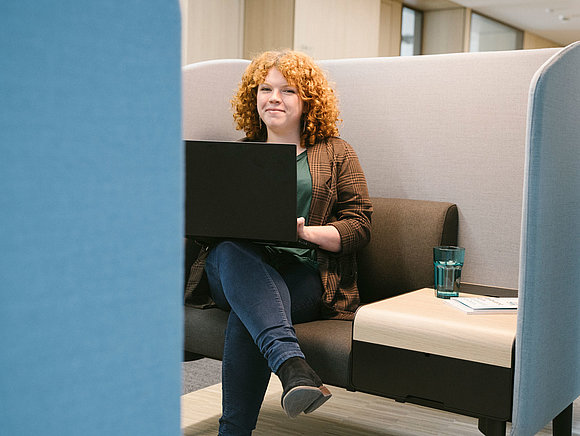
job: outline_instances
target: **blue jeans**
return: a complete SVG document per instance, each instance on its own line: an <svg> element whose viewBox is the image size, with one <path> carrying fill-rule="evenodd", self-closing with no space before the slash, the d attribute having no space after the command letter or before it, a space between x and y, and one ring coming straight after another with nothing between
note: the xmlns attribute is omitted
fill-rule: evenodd
<svg viewBox="0 0 580 436"><path fill-rule="evenodd" d="M220 420L220 436L250 435L256 424L259 412L269 380L271 371L276 372L282 363L291 357L304 357L297 340L293 324L319 319L322 290L322 285L318 271L290 257L275 268L268 263L268 256L263 247L249 243L224 241L212 249L208 256L205 267L212 297L219 307L230 311L226 332L222 366L222 416Z"/></svg>

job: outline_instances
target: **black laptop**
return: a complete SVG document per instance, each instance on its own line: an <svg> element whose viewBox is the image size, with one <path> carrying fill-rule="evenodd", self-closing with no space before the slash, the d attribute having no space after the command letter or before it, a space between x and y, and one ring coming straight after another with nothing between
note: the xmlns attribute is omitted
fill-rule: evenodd
<svg viewBox="0 0 580 436"><path fill-rule="evenodd" d="M186 185L185 194L185 236L196 239L210 241L225 239L238 239L281 246L308 247L315 247L315 245L298 239L296 229L296 177L296 149L294 144L227 141L185 140Z"/></svg>

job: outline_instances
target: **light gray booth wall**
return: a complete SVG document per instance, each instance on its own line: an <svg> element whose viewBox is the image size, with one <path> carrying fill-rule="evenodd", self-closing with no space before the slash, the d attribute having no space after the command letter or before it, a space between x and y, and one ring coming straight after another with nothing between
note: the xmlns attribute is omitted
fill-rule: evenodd
<svg viewBox="0 0 580 436"><path fill-rule="evenodd" d="M341 104L343 123L340 136L352 144L359 156L367 177L371 196L447 201L457 203L459 211L459 245L466 247L466 259L462 277L463 281L517 289L518 282L526 117L529 85L535 72L557 49L438 55L429 56L326 61L321 63L336 84Z"/></svg>
<svg viewBox="0 0 580 436"><path fill-rule="evenodd" d="M195 63L183 67L183 139L234 140L241 139L245 135L234 128L233 119L230 101L237 89L245 68L249 65L249 60L218 60Z"/></svg>
<svg viewBox="0 0 580 436"><path fill-rule="evenodd" d="M341 106L341 136L352 144L359 156L367 178L371 196L456 202L459 209L459 244L467 248L463 277L464 281L517 289L518 283L526 117L529 85L536 70L559 49L535 50L407 57L331 60L319 62L336 86ZM184 137L190 139L238 139L244 135L234 130L229 101L249 61L239 60L224 60L199 63L184 67Z"/></svg>

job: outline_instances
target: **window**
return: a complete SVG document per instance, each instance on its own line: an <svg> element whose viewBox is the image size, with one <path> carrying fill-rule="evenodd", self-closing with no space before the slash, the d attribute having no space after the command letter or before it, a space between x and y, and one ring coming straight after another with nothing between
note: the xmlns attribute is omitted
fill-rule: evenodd
<svg viewBox="0 0 580 436"><path fill-rule="evenodd" d="M423 12L406 7L402 7L401 39L400 56L409 56L421 54L422 24L423 18Z"/></svg>
<svg viewBox="0 0 580 436"><path fill-rule="evenodd" d="M472 12L471 19L470 44L470 52L494 51L501 50L510 50L521 49L523 46L523 32L478 14Z"/></svg>

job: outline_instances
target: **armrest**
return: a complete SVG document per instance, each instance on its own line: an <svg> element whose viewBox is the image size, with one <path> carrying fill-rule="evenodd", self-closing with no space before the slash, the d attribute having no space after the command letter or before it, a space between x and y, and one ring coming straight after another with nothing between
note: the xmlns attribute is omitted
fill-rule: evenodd
<svg viewBox="0 0 580 436"><path fill-rule="evenodd" d="M372 198L373 208L371 242L359 253L358 282L361 300L363 304L433 285L433 272L432 247L439 245L457 245L458 216L457 207L453 203L402 199Z"/></svg>

